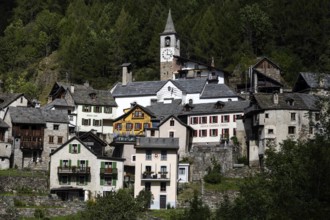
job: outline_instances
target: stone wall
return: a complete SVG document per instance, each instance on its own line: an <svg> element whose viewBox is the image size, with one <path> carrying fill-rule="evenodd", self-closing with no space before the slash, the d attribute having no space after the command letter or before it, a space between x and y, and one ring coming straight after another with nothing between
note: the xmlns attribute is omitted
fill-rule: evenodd
<svg viewBox="0 0 330 220"><path fill-rule="evenodd" d="M40 178L40 174L35 173L36 176L27 176L29 177L16 176L10 177L12 176L0 176L0 191L11 192L19 190L23 188L32 191L43 193L49 193L48 180L47 176L41 177Z"/></svg>
<svg viewBox="0 0 330 220"><path fill-rule="evenodd" d="M219 163L221 164L222 172L223 173L224 173L229 170L232 169L233 159L232 148L230 145L226 146L222 145L213 146L209 146L205 145L206 146L194 146L192 150L189 154L190 159L192 163L190 172L191 176L191 181L200 181L206 173L206 171L208 167L212 167L212 159L214 159Z"/></svg>

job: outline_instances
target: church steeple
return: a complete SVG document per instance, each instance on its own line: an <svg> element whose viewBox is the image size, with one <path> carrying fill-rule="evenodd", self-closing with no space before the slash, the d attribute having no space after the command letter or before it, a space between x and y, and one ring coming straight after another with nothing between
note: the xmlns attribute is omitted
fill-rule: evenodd
<svg viewBox="0 0 330 220"><path fill-rule="evenodd" d="M168 17L167 20L164 32L161 34L176 34L175 28L174 25L171 14L171 9L169 9Z"/></svg>

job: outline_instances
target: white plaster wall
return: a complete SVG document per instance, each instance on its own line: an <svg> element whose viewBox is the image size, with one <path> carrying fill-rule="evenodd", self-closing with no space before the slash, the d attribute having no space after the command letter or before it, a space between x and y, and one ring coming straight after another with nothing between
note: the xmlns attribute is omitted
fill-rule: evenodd
<svg viewBox="0 0 330 220"><path fill-rule="evenodd" d="M10 107L26 106L25 107L28 105L28 100L23 96L20 97L11 103L11 104L4 108L0 110L0 118L3 119L4 119L5 114L9 106Z"/></svg>
<svg viewBox="0 0 330 220"><path fill-rule="evenodd" d="M160 181L151 181L151 191L153 195L154 199L151 205L150 209L159 209L159 199L160 195L166 195L167 199L166 204L170 203L174 207L176 206L177 190L177 175L178 159L177 154L175 150L167 150L167 161L160 161L160 150L152 150L152 160L145 161L146 154L145 156L145 149L137 149L136 152L135 180L135 181L134 188L134 196L136 197L140 191L144 189L145 185L145 181L141 181L142 174L145 170L145 166L151 166L155 174L159 172L161 166L167 166L167 171L170 178L170 182L167 182L166 192L160 192ZM155 157L155 154L158 154L158 158Z"/></svg>
<svg viewBox="0 0 330 220"><path fill-rule="evenodd" d="M171 81L168 81L157 93L157 100L158 102L162 102L165 100L163 99L169 98L178 99L182 99L183 94L181 90L174 85ZM169 88L168 90L169 86L170 87L170 91L169 92Z"/></svg>
<svg viewBox="0 0 330 220"><path fill-rule="evenodd" d="M140 105L144 107L151 105L151 99L157 99L157 94L150 96L144 96L126 97L116 97L115 100L118 106L117 109L116 113L117 117L118 117L124 114L124 109L130 108L131 107L131 103L135 102Z"/></svg>

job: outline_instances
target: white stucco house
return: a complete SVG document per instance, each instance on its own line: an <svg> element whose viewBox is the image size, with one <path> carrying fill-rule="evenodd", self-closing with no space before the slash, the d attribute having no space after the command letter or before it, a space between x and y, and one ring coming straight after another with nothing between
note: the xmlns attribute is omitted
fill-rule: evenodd
<svg viewBox="0 0 330 220"><path fill-rule="evenodd" d="M141 190L149 190L153 195L153 200L150 205L150 209L166 209L167 206L176 207L177 193L177 181L178 157L177 152L179 148L179 142L178 138L162 138L142 137L137 139L135 147L136 149L135 175L134 194L135 198Z"/></svg>
<svg viewBox="0 0 330 220"><path fill-rule="evenodd" d="M91 142L84 142L77 137L73 137L56 150L51 153L50 174L50 187L51 193L57 194L62 200L70 200L76 198L87 200L93 198L99 195L101 196L111 191L115 191L123 187L123 163L124 159L118 158L106 157L94 150L94 146L89 143Z"/></svg>

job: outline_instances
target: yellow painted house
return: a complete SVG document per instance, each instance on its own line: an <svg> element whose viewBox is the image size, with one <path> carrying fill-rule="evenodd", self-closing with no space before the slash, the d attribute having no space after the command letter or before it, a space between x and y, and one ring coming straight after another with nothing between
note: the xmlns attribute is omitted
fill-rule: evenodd
<svg viewBox="0 0 330 220"><path fill-rule="evenodd" d="M148 128L152 128L152 121L155 117L152 112L151 112L147 109L137 104L136 104L131 108L126 110L124 114L116 119L114 121L114 134L121 135L144 135L145 133L145 129Z"/></svg>

